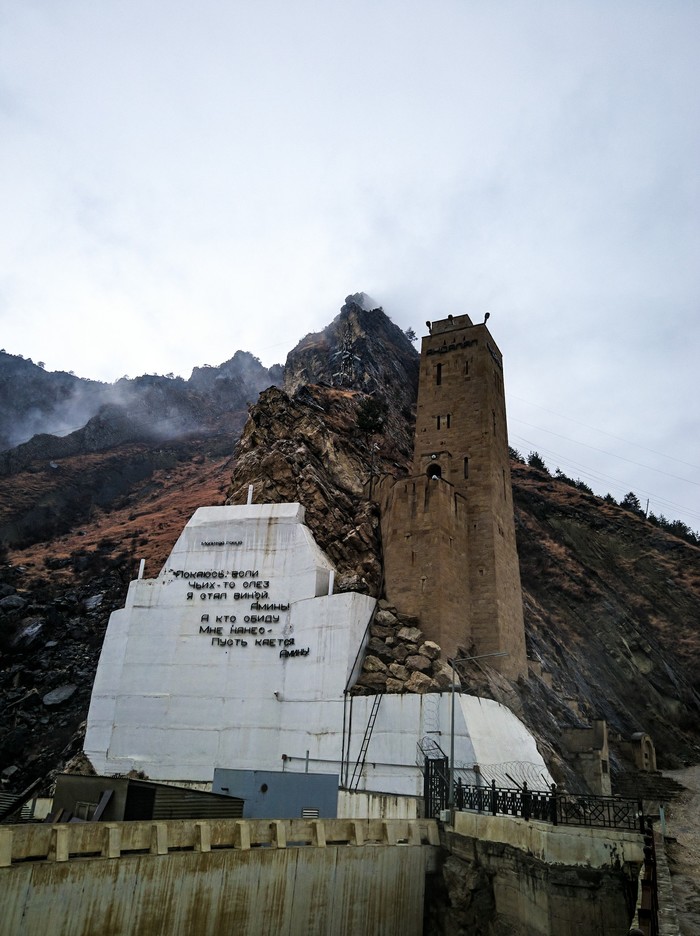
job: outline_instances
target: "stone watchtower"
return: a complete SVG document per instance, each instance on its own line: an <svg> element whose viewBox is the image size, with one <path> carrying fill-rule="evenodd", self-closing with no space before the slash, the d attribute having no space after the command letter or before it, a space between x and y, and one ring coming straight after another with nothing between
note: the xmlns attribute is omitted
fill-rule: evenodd
<svg viewBox="0 0 700 936"><path fill-rule="evenodd" d="M425 636L439 643L448 656L456 655L461 646L471 655L505 651L509 655L492 659L491 664L512 679L527 672L520 576L516 547L505 406L502 357L485 324L474 325L467 314L430 323L430 334L422 340L413 476L398 481L387 478L379 485L387 599L402 611L419 616Z"/></svg>

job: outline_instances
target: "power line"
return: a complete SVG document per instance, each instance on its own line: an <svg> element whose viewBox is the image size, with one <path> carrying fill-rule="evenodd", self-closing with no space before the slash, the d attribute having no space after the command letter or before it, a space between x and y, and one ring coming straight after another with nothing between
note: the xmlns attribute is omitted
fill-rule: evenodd
<svg viewBox="0 0 700 936"><path fill-rule="evenodd" d="M700 483L684 477L674 475L661 469L655 468L614 453L596 447L584 442L581 442L548 429L515 418L511 421L517 422L539 431L546 432L561 439L590 449L597 452L629 463L642 468L664 475L673 479L677 480L700 487Z"/></svg>
<svg viewBox="0 0 700 936"><path fill-rule="evenodd" d="M552 410L517 396L509 394L509 399L516 399L522 402L568 421L600 433L616 440L678 463L685 465L694 469L700 472L700 466L695 465L685 461L624 438L597 427Z"/></svg>
<svg viewBox="0 0 700 936"><path fill-rule="evenodd" d="M521 436L514 436L513 439L531 446L541 454L549 459L557 459L559 463L599 484L612 482L616 490L623 493L627 493L630 486L629 482L612 477L589 467L578 463L569 457L542 447L536 443ZM700 521L700 514L694 509L673 502L657 494L634 485L638 493L653 499L654 503L665 509L670 509L680 512L696 521Z"/></svg>

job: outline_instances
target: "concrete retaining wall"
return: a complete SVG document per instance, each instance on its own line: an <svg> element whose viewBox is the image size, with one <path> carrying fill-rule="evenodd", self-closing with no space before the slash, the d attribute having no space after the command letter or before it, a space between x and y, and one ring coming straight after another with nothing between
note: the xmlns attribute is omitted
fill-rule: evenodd
<svg viewBox="0 0 700 936"><path fill-rule="evenodd" d="M542 822L506 816L495 816L473 812L456 812L455 817L454 831L460 835L509 845L546 863L599 868L618 867L624 864L640 865L644 857L643 848L644 842L641 834L614 829L594 828L579 826L555 826Z"/></svg>
<svg viewBox="0 0 700 936"><path fill-rule="evenodd" d="M338 790L338 815L344 818L362 818L381 819L385 818L409 820L417 819L423 807L423 798L359 791Z"/></svg>
<svg viewBox="0 0 700 936"><path fill-rule="evenodd" d="M628 931L634 910L639 865L643 857L643 839L640 833L578 827L558 827L517 818L464 812L456 814L454 830L445 829L445 844L451 854L441 867L448 894L447 907L429 907L430 916L439 918L442 931L478 932L477 926L486 919L494 936L618 936Z"/></svg>
<svg viewBox="0 0 700 936"><path fill-rule="evenodd" d="M0 839L0 889L3 911L0 915L0 936L34 936L41 932L69 936L162 936L234 933L238 936L323 933L409 936L422 933L424 882L430 842L438 842L435 823L390 821L261 822L192 821L8 827Z"/></svg>

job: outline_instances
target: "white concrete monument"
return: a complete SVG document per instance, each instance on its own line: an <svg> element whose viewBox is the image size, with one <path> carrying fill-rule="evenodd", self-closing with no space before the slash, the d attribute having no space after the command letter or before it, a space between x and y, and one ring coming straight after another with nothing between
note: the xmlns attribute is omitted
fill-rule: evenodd
<svg viewBox="0 0 700 936"><path fill-rule="evenodd" d="M131 582L125 607L111 615L95 680L88 719L84 751L100 775L142 770L151 779L211 784L215 768L251 771L305 772L337 775L342 786L355 773L358 790L421 796L422 776L416 764L417 743L426 736L449 750L452 718L450 693L385 695L377 712L363 770L354 771L375 697L347 695L360 669L375 599L358 593L332 594L333 568L304 524L304 508L298 504L250 505L200 508L189 521L157 579ZM454 721L456 763L468 764L527 763L549 780L549 775L528 729L506 708L493 701L457 694Z"/></svg>

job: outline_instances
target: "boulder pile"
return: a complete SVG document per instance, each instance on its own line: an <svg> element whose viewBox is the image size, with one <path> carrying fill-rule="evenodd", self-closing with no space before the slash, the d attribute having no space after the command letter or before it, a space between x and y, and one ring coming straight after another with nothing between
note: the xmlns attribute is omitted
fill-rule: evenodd
<svg viewBox="0 0 700 936"><path fill-rule="evenodd" d="M379 693L418 693L439 692L449 690L452 682L452 671L448 664L440 659L442 649L436 642L425 640L417 618L400 613L386 601L381 599L370 628L370 638L367 646L361 674L352 690L353 694L364 695Z"/></svg>

